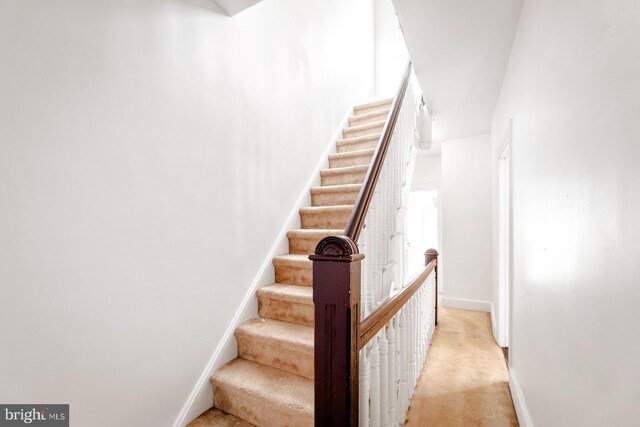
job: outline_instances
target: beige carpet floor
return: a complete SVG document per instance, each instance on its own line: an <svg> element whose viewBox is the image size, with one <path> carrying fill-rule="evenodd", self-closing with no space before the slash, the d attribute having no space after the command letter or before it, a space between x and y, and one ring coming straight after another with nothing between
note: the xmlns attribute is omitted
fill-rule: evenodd
<svg viewBox="0 0 640 427"><path fill-rule="evenodd" d="M489 427L518 426L517 420L508 384L508 374L502 350L498 347L493 338L489 313L441 308L439 312L439 321L427 359L410 405L405 426L418 427L485 426Z"/></svg>

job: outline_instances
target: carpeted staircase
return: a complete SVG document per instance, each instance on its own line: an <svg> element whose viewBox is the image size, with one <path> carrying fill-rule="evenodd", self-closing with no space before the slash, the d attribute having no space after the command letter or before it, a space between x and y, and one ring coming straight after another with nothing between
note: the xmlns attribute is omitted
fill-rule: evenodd
<svg viewBox="0 0 640 427"><path fill-rule="evenodd" d="M289 254L274 257L275 283L257 290L259 317L243 323L235 330L238 346L238 358L221 367L213 376L214 407L190 423L188 427L219 426L312 426L314 406L313 364L314 328L314 310L312 298L312 264L308 257L322 238L343 233L389 112L392 98L355 107L348 127L343 130L343 139L336 141L337 153L329 155L329 169L320 171L321 187L311 188L312 206L300 209L301 229L288 232Z"/></svg>

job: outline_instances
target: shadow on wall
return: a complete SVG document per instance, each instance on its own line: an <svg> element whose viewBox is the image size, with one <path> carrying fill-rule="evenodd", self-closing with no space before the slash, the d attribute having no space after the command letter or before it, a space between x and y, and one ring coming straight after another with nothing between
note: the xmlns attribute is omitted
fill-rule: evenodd
<svg viewBox="0 0 640 427"><path fill-rule="evenodd" d="M206 11L216 15L229 16L214 0L174 0L176 4L177 2L187 7L200 10Z"/></svg>

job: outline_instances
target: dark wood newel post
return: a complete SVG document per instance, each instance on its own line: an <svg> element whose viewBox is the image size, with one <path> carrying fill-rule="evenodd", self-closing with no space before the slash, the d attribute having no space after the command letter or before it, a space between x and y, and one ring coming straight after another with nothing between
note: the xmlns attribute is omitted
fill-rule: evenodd
<svg viewBox="0 0 640 427"><path fill-rule="evenodd" d="M359 392L358 383L359 349L358 344L360 317L360 277L361 261L365 256L358 253L357 245L350 238L343 236L333 236L323 239L317 246L314 254L309 257L313 262L313 299L315 307L315 357L314 361L315 391L315 426L358 426L358 403Z"/></svg>
<svg viewBox="0 0 640 427"><path fill-rule="evenodd" d="M436 263L434 271L435 275L435 324L437 327L438 321L438 261L437 261L439 254L437 250L433 249L428 249L425 253L425 266L427 266L431 261L435 259Z"/></svg>

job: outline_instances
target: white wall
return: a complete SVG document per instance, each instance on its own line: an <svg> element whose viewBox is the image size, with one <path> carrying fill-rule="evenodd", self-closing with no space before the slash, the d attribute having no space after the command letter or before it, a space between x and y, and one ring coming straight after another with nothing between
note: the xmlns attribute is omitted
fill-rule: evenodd
<svg viewBox="0 0 640 427"><path fill-rule="evenodd" d="M380 99L394 97L397 91L404 71L409 58L404 38L400 29L392 0L375 0L375 86L376 98Z"/></svg>
<svg viewBox="0 0 640 427"><path fill-rule="evenodd" d="M514 281L512 338L511 343L512 381L524 404L519 406L521 425L552 426L640 425L640 339L640 283L640 170L638 166L640 123L637 116L640 109L640 3L624 0L586 0L579 3L567 0L525 1L502 92L494 115L492 137L494 154L506 130L509 118L513 118L512 164L513 179Z"/></svg>
<svg viewBox="0 0 640 427"><path fill-rule="evenodd" d="M410 191L405 222L406 226L405 245L407 245L406 259L407 271L404 277L411 278L420 273L425 268L425 252L429 249L440 250L440 234L438 204L438 193L435 189L425 191Z"/></svg>
<svg viewBox="0 0 640 427"><path fill-rule="evenodd" d="M482 135L441 142L442 161L440 202L442 215L442 305L475 310L489 311L491 307L492 293L492 232L490 135Z"/></svg>
<svg viewBox="0 0 640 427"><path fill-rule="evenodd" d="M0 2L0 337L0 402L70 403L74 425L109 426L164 426L173 423L227 327L315 165L348 108L373 96L374 5L372 0L326 1L268 0L230 19L209 0L173 0L59 1L12 0Z"/></svg>
<svg viewBox="0 0 640 427"><path fill-rule="evenodd" d="M435 155L419 154L416 158L415 168L413 176L411 191L440 190L441 178L442 166L440 153L439 152Z"/></svg>
<svg viewBox="0 0 640 427"><path fill-rule="evenodd" d="M414 171L412 179L411 192L435 191L437 207L437 213L435 221L437 224L437 245L432 246L440 252L439 258L439 262L443 263L443 256L441 248L443 237L442 210L442 204L440 200L441 176L442 169L441 164L441 152L438 145L437 151L432 147L428 152L419 152L416 158ZM440 274L439 281L443 279L442 273ZM412 235L408 239L412 241ZM430 249L428 246L423 249ZM412 209L409 205L407 209ZM429 222L429 219L424 220Z"/></svg>

